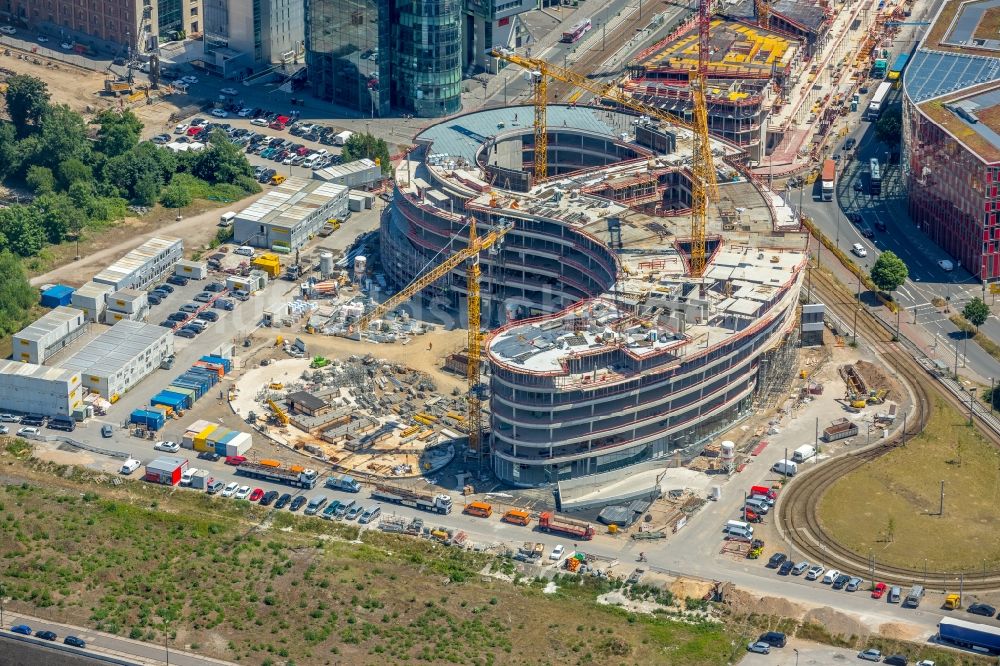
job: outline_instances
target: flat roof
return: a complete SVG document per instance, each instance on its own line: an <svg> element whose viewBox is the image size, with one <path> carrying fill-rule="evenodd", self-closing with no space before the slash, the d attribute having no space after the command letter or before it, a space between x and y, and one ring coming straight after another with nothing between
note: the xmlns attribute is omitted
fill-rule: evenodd
<svg viewBox="0 0 1000 666"><path fill-rule="evenodd" d="M996 55L1000 49L1000 34L996 33L1000 25L1000 0L945 0L940 6L922 43L927 48L971 55Z"/></svg>
<svg viewBox="0 0 1000 666"><path fill-rule="evenodd" d="M0 375L14 375L42 380L72 382L79 377L79 372L58 367L46 366L3 359L0 363Z"/></svg>
<svg viewBox="0 0 1000 666"><path fill-rule="evenodd" d="M162 253L168 251L178 244L182 244L181 239L170 237L155 237L148 240L96 275L94 281L116 284L123 279L146 266L150 261Z"/></svg>
<svg viewBox="0 0 1000 666"><path fill-rule="evenodd" d="M163 338L173 335L171 330L161 326L126 320L121 320L95 338L66 360L60 363L61 367L78 371L85 374L99 376L112 376L127 366L147 349Z"/></svg>
<svg viewBox="0 0 1000 666"><path fill-rule="evenodd" d="M14 335L15 338L39 341L47 336L55 330L64 327L67 323L76 321L83 317L83 311L69 306L58 306L47 313Z"/></svg>
<svg viewBox="0 0 1000 666"><path fill-rule="evenodd" d="M988 164L1000 162L1000 81L987 85L974 87L954 94L925 102L919 106L925 114Z"/></svg>
<svg viewBox="0 0 1000 666"><path fill-rule="evenodd" d="M270 190L267 194L237 214L236 221L251 222L292 229L311 217L316 211L338 198L345 196L348 190L347 186L318 180L313 180L300 177L291 177Z"/></svg>

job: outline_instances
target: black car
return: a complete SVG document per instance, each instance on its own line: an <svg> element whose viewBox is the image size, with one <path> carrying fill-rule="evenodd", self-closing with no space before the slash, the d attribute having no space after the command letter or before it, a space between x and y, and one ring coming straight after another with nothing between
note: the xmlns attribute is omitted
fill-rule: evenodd
<svg viewBox="0 0 1000 666"><path fill-rule="evenodd" d="M159 305L162 301L160 297L150 292L147 296L147 300L149 304L154 305Z"/></svg>
<svg viewBox="0 0 1000 666"><path fill-rule="evenodd" d="M790 560L786 560L781 566L777 574L786 576L789 575L795 564Z"/></svg>
<svg viewBox="0 0 1000 666"><path fill-rule="evenodd" d="M189 316L189 313L175 312L170 314L167 318L168 320L178 322L186 320Z"/></svg>
<svg viewBox="0 0 1000 666"><path fill-rule="evenodd" d="M865 224L861 224L859 227L859 231L863 237L870 239L874 239L875 233L872 228Z"/></svg>
<svg viewBox="0 0 1000 666"><path fill-rule="evenodd" d="M222 283L217 282L213 282L206 285L203 290L206 292L215 293L221 292L225 290L226 286Z"/></svg>
<svg viewBox="0 0 1000 666"><path fill-rule="evenodd" d="M874 223L875 228L880 232L887 232L887 226L884 221L880 219L876 219Z"/></svg>
<svg viewBox="0 0 1000 666"><path fill-rule="evenodd" d="M856 144L856 140L853 138L848 138L845 142L844 146L844 150L851 150Z"/></svg>
<svg viewBox="0 0 1000 666"><path fill-rule="evenodd" d="M48 630L40 630L35 632L35 637L50 641L54 641L57 639L57 635L53 632Z"/></svg>
<svg viewBox="0 0 1000 666"><path fill-rule="evenodd" d="M290 511L296 511L306 504L307 499L304 495L299 495L293 499L289 508Z"/></svg>
<svg viewBox="0 0 1000 666"><path fill-rule="evenodd" d="M70 646L80 648L85 648L87 644L83 640L75 636L68 636L64 639L63 643Z"/></svg>
<svg viewBox="0 0 1000 666"><path fill-rule="evenodd" d="M845 214L849 221L854 224L859 225L863 223L863 218L860 213L854 212L850 212Z"/></svg>
<svg viewBox="0 0 1000 666"><path fill-rule="evenodd" d="M221 456L213 451L206 451L198 454L198 459L206 460L211 461L218 461Z"/></svg>
<svg viewBox="0 0 1000 666"><path fill-rule="evenodd" d="M183 328L174 332L174 335L184 338L191 339L195 338L197 334L190 329L186 328Z"/></svg>
<svg viewBox="0 0 1000 666"><path fill-rule="evenodd" d="M167 282L174 285L181 286L186 286L189 282L188 278L176 275L173 275L167 278Z"/></svg>
<svg viewBox="0 0 1000 666"><path fill-rule="evenodd" d="M166 320L159 323L159 327L160 326L173 329L176 325L178 323L173 321L167 320Z"/></svg>
<svg viewBox="0 0 1000 666"><path fill-rule="evenodd" d="M259 504L263 506L267 506L274 502L280 494L276 491L271 490L264 494L259 503Z"/></svg>
<svg viewBox="0 0 1000 666"><path fill-rule="evenodd" d="M203 329L189 325L188 325L181 328L181 331L189 332L196 336L201 333Z"/></svg>
<svg viewBox="0 0 1000 666"><path fill-rule="evenodd" d="M222 309L226 311L232 311L235 306L232 300L225 299L218 299L212 303L212 307Z"/></svg>
<svg viewBox="0 0 1000 666"><path fill-rule="evenodd" d="M47 417L36 415L27 415L21 418L20 424L24 426L28 426L39 427L44 425Z"/></svg>
<svg viewBox="0 0 1000 666"><path fill-rule="evenodd" d="M287 493L283 493L277 500L274 505L276 509L282 509L291 502L292 498L291 494Z"/></svg>
<svg viewBox="0 0 1000 666"><path fill-rule="evenodd" d="M174 288L168 284L161 284L156 287L153 291L162 291L169 294L174 292Z"/></svg>
<svg viewBox="0 0 1000 666"><path fill-rule="evenodd" d="M780 632L770 631L763 634L758 638L758 642L764 642L774 647L781 648L786 645L786 635Z"/></svg>
<svg viewBox="0 0 1000 666"><path fill-rule="evenodd" d="M832 588L837 590L842 589L849 581L851 577L846 574L841 574L833 581Z"/></svg>
<svg viewBox="0 0 1000 666"><path fill-rule="evenodd" d="M776 569L782 565L787 559L786 555L782 553L777 553L772 555L768 562L767 567Z"/></svg>
<svg viewBox="0 0 1000 666"><path fill-rule="evenodd" d="M907 666L908 662L907 658L902 655L896 654L885 658L883 663L892 666Z"/></svg>
<svg viewBox="0 0 1000 666"><path fill-rule="evenodd" d="M967 612L973 614L988 617L993 617L996 613L996 609L990 605L982 603L975 603L968 606Z"/></svg>
<svg viewBox="0 0 1000 666"><path fill-rule="evenodd" d="M204 311L196 315L196 318L202 320L212 322L218 321L219 317L217 313L212 311Z"/></svg>

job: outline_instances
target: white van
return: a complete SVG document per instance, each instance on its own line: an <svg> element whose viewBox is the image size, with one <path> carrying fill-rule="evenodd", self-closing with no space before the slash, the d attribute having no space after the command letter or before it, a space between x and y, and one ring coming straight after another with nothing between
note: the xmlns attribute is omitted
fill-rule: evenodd
<svg viewBox="0 0 1000 666"><path fill-rule="evenodd" d="M142 461L132 458L128 458L123 464L120 469L120 473L124 475L130 475L140 467Z"/></svg>
<svg viewBox="0 0 1000 666"><path fill-rule="evenodd" d="M180 485L186 487L191 485L192 478L195 473L199 471L197 468L189 468L183 471L180 481Z"/></svg>
<svg viewBox="0 0 1000 666"><path fill-rule="evenodd" d="M236 216L236 212L229 211L222 214L220 218L220 222L218 226L223 227L229 227L233 225L234 220Z"/></svg>
<svg viewBox="0 0 1000 666"><path fill-rule="evenodd" d="M377 504L373 506L369 507L363 512L358 521L361 524L366 524L375 520L380 514L380 508Z"/></svg>
<svg viewBox="0 0 1000 666"><path fill-rule="evenodd" d="M301 165L304 168L311 169L315 164L320 157L320 156L315 154L311 155L304 160Z"/></svg>
<svg viewBox="0 0 1000 666"><path fill-rule="evenodd" d="M828 584L832 584L841 574L840 570L832 569L827 571L823 578L823 583Z"/></svg>
<svg viewBox="0 0 1000 666"><path fill-rule="evenodd" d="M759 498L750 498L746 500L745 505L751 508L755 511L761 514L767 514L771 506L764 500Z"/></svg>
<svg viewBox="0 0 1000 666"><path fill-rule="evenodd" d="M741 521L733 520L728 520L725 526L727 528L736 528L744 530L748 530L752 531L752 527L749 523Z"/></svg>
<svg viewBox="0 0 1000 666"><path fill-rule="evenodd" d="M730 536L746 539L751 539L753 536L753 528L751 527L746 529L735 527L731 527L727 526L724 530L725 533Z"/></svg>

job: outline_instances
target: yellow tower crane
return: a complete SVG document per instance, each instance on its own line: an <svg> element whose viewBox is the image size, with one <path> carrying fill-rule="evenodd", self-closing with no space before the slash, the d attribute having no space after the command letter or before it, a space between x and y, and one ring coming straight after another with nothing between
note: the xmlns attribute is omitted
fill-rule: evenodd
<svg viewBox="0 0 1000 666"><path fill-rule="evenodd" d="M690 273L697 278L703 274L706 260L705 233L708 200L718 201L717 181L711 151L707 120L707 109L703 86L694 84L698 72L692 72L692 94L694 105L694 123L688 123L658 108L630 96L616 83L602 83L567 69L536 58L522 56L508 50L494 49L491 55L521 67L530 73L535 89L535 180L544 179L547 169L545 152L537 149L538 145L547 145L544 82L548 78L564 82L620 105L672 125L689 129L695 134L691 168L693 182Z"/></svg>
<svg viewBox="0 0 1000 666"><path fill-rule="evenodd" d="M468 346L467 377L468 386L467 409L469 436L469 450L481 458L483 453L482 440L482 397L483 391L480 380L482 340L481 326L480 279L479 255L484 249L494 251L499 248L503 238L514 226L508 219L500 218L498 225L483 236L478 236L475 218L469 217L469 228L468 245L445 259L430 270L414 279L411 283L369 312L361 316L349 330L349 334L359 334L367 330L371 323L407 301L426 287L439 280L464 261L468 261L467 276Z"/></svg>
<svg viewBox="0 0 1000 666"><path fill-rule="evenodd" d="M756 17L758 21L758 25L762 28L769 29L770 17L770 9L769 0L755 0Z"/></svg>

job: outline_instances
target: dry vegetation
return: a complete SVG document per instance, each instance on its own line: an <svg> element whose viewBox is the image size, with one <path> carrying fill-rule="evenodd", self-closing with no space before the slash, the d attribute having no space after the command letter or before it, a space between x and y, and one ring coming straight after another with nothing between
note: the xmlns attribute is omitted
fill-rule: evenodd
<svg viewBox="0 0 1000 666"><path fill-rule="evenodd" d="M477 664L724 664L733 650L729 632L721 623L681 621L630 613L596 604L596 596L609 588L606 582L560 584L557 594L543 594L540 580L514 585L480 575L492 556L465 552L415 539L366 530L359 541L356 527L268 511L262 507L128 481L119 488L94 483L95 473L30 460L20 461L8 450L0 462L0 540L0 578L14 608L44 617L156 642L167 632L175 646L211 656L252 664L347 664L415 662Z"/></svg>

